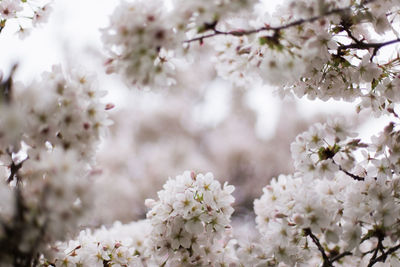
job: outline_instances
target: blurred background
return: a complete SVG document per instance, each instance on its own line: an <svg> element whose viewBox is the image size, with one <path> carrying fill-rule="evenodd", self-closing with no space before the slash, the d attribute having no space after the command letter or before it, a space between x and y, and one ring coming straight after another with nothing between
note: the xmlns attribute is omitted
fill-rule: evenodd
<svg viewBox="0 0 400 267"><path fill-rule="evenodd" d="M15 78L26 83L39 76L41 72L50 70L53 64L60 64L65 68L75 67L96 74L99 88L109 92L103 102L115 104L115 108L108 112L114 122L99 148L93 184L97 193L96 206L88 217L88 226L110 224L116 220L127 222L145 217L146 211L144 204L145 198L154 198L166 180L188 170L205 173L211 171L221 183L227 181L236 187L234 194L236 200L234 217L238 220L252 217L253 201L262 195L262 189L272 177L293 172L290 145L298 134L304 131L314 122L323 122L330 116L344 116L354 120L364 139L380 130L387 120L375 120L367 114L356 115L354 103L311 101L304 99L281 99L274 94L274 89L258 86L246 88L236 88L232 84L217 77L210 61L211 55L206 45L194 48L196 69L188 69L177 77L182 87L164 91L146 92L127 87L117 75L106 75L103 65L107 58L102 49L100 29L108 26L108 17L120 0L99 1L95 0L56 0L47 24L34 29L24 40L15 34L17 23L10 22L0 35L0 68L6 76L14 63L20 64ZM272 8L278 1L269 1Z"/></svg>

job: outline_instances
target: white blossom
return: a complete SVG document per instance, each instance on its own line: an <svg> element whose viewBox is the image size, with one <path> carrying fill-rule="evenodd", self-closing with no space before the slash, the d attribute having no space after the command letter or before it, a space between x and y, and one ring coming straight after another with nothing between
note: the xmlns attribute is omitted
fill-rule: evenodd
<svg viewBox="0 0 400 267"><path fill-rule="evenodd" d="M226 231L229 227L230 217L233 212L231 205L234 200L231 194L233 190L233 186L225 184L221 188L220 182L216 181L211 173L201 174L187 171L173 179L169 179L165 185L163 190L158 192L159 200L151 205L151 210L146 214L153 228L149 242L150 254L153 254L155 261L160 264L165 263L172 266L186 263L191 264L207 264L216 262L217 259L223 259L224 255L222 251L215 250L214 246L222 242L222 238L227 234Z"/></svg>

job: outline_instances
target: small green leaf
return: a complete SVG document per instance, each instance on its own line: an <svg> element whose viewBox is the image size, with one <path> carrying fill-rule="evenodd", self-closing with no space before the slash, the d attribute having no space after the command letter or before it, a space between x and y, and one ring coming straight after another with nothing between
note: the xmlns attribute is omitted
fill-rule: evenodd
<svg viewBox="0 0 400 267"><path fill-rule="evenodd" d="M341 147L336 144L332 145L334 146L325 147L327 148L323 147L319 148L318 153L319 160L326 160L334 157L335 154L340 151Z"/></svg>
<svg viewBox="0 0 400 267"><path fill-rule="evenodd" d="M332 149L334 154L335 154L340 151L340 146L336 144L335 143Z"/></svg>
<svg viewBox="0 0 400 267"><path fill-rule="evenodd" d="M378 84L379 84L379 80L375 79L374 78L371 84L373 90L374 89L375 89Z"/></svg>
<svg viewBox="0 0 400 267"><path fill-rule="evenodd" d="M265 37L259 37L259 44L262 45L263 45L267 44L268 40L267 37L263 36Z"/></svg>
<svg viewBox="0 0 400 267"><path fill-rule="evenodd" d="M282 51L284 47L283 46L278 40L279 36L272 36L274 37L266 36L261 36L263 37L259 37L259 44L262 45L268 45L270 49L279 50L277 51Z"/></svg>
<svg viewBox="0 0 400 267"><path fill-rule="evenodd" d="M332 32L336 34L342 31L342 27L338 26L337 26L333 28L332 31Z"/></svg>
<svg viewBox="0 0 400 267"><path fill-rule="evenodd" d="M200 25L202 26L198 26L197 29L197 33L202 33L206 31L206 29L205 25Z"/></svg>

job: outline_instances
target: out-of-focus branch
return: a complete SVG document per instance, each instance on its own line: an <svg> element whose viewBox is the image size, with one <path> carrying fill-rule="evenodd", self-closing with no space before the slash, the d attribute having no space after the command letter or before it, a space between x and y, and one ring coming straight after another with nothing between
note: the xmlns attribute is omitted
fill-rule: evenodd
<svg viewBox="0 0 400 267"><path fill-rule="evenodd" d="M15 177L16 177L19 170L21 168L24 161L20 162L21 163L15 164L15 163L13 160L10 167L10 174L7 180L7 183L10 183L14 178Z"/></svg>
<svg viewBox="0 0 400 267"><path fill-rule="evenodd" d="M0 80L0 98L1 102L3 102L7 104L10 104L11 102L12 84L13 83L12 81L13 77L18 65L16 64L14 64L12 68L9 76L7 79L1 80L1 77Z"/></svg>

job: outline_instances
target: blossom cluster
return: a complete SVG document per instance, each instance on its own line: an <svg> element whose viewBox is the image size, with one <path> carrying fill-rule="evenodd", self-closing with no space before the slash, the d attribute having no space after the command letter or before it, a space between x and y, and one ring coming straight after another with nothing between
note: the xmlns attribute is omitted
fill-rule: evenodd
<svg viewBox="0 0 400 267"><path fill-rule="evenodd" d="M0 3L0 33L8 22L16 22L19 28L17 32L21 37L25 37L29 32L31 28L41 24L47 21L51 10L51 1L33 0L2 0Z"/></svg>
<svg viewBox="0 0 400 267"><path fill-rule="evenodd" d="M47 266L51 265L56 266L97 266L101 267L105 265L110 266L143 266L147 259L145 256L145 243L150 233L150 225L148 221L144 220L142 221L134 222L124 225L119 222L115 222L112 227L108 229L104 227L93 231L89 229L80 232L77 238L64 243L58 243L51 249L55 252L51 260L42 258L41 266Z"/></svg>
<svg viewBox="0 0 400 267"><path fill-rule="evenodd" d="M359 139L348 139L351 134L351 127L346 127L337 120L323 124L313 125L310 130L298 136L292 148L296 171L294 175L280 176L264 188L262 197L254 202L257 226L262 236L260 244L269 244L269 246L251 254L245 254L248 261L263 263L283 262L289 265L300 264L308 266L313 262L320 262L322 257L326 265L338 261L343 266L371 266L379 260L396 267L399 263L397 245L400 238L397 228L400 216L398 192L399 188L397 138L399 133L395 123L390 123L383 132L371 138L371 143L361 143ZM384 260L378 258L378 249L383 256ZM261 246L256 243L254 247ZM360 153L355 153L357 149Z"/></svg>
<svg viewBox="0 0 400 267"><path fill-rule="evenodd" d="M149 85L156 87L159 86L167 86L174 83L172 76L173 71L175 67L171 59L171 53L163 47L168 47L168 43L173 42L173 29L164 23L169 22L166 18L165 4L161 1L140 1L136 3L123 2L115 11L111 18L110 27L103 30L103 41L110 55L110 59L106 62L107 68L107 72L121 72L127 79L129 84L137 84L139 88L144 88Z"/></svg>
<svg viewBox="0 0 400 267"><path fill-rule="evenodd" d="M358 109L371 108L376 112L388 112L398 100L395 88L399 87L398 67L399 57L394 55L387 57L377 57L385 46L396 45L399 41L396 34L395 26L399 23L398 14L399 2L394 0L376 1L295 1L287 0L276 13L269 14L268 6L250 1L174 1L169 6L157 0L147 1L123 2L115 11L110 20L110 26L103 30L103 41L110 58L106 63L108 72L122 73L127 80L141 88L163 88L176 84L175 73L181 67L188 68L182 62L182 55L189 51L197 52L193 49L192 43L197 42L201 44L207 40L215 50L215 65L218 75L241 86L246 86L260 82L279 86L281 95L288 95L306 96L311 99L342 99L348 101L359 99ZM226 15L232 12L244 14L235 20ZM393 40L387 41L383 35L394 36ZM255 6L253 11L243 7Z"/></svg>
<svg viewBox="0 0 400 267"><path fill-rule="evenodd" d="M399 153L398 144L399 132L397 123L392 122L386 126L384 130L377 135L371 137L371 142L362 142L361 139L353 138L356 136L352 131L350 126L343 120L337 118L328 121L325 125L318 123L311 126L309 130L297 136L296 141L292 143L291 148L293 158L296 172L301 173L305 178L309 177L316 178L333 178L338 171L343 172L357 180L361 180L365 177L374 177L381 180L391 179L395 175L399 174Z"/></svg>
<svg viewBox="0 0 400 267"><path fill-rule="evenodd" d="M157 0L147 1L123 1L115 10L110 19L110 25L101 31L103 42L109 57L105 64L109 73L120 73L129 85L134 85L141 89L158 88L165 88L176 83L175 75L179 62L183 60L181 56L184 52L186 36L195 36L208 30L214 26L218 19L230 12L237 11L250 4L251 0L226 0L188 1L176 0L169 2Z"/></svg>
<svg viewBox="0 0 400 267"><path fill-rule="evenodd" d="M382 249L394 246L398 243L399 237L397 229L397 221L400 215L398 207L398 178L380 183L371 178L364 181L355 181L344 175L338 175L335 180L318 179L308 183L300 176L280 176L265 187L263 196L255 202L256 221L259 230L263 237L262 244L270 244L263 248L263 258L253 256L252 260L268 262L283 262L291 266L297 263L309 266L313 262L321 262L321 250L316 243L325 248L325 255L333 262L340 259L340 266L367 266L376 256L371 253L377 245ZM388 255L390 266L398 266L398 252ZM342 257L335 258L338 254Z"/></svg>
<svg viewBox="0 0 400 267"><path fill-rule="evenodd" d="M27 251L34 249L42 251L48 250L47 243L43 243L43 239L47 242L54 242L58 240L64 240L67 234L76 232L81 216L90 208L92 193L89 189L88 168L87 164L79 159L75 151L64 151L58 147L51 151L42 151L37 159L26 160L18 173L20 177L21 181L16 181L24 185L17 185L21 193L21 198L25 207L24 214L27 218L23 221L24 229L21 233L25 233L20 246L25 246ZM12 220L7 220L11 225L16 223ZM22 212L16 208L14 213Z"/></svg>
<svg viewBox="0 0 400 267"><path fill-rule="evenodd" d="M225 244L223 239L229 228L230 217L233 212L231 205L234 200L231 194L234 189L233 186L225 184L222 188L220 184L211 173L204 174L197 174L187 171L181 175L167 181L162 190L158 192L159 201L155 201L150 199L146 201L146 205L152 209L146 214L152 226L152 229L149 240L149 248L157 264L170 266L191 265L207 265L225 261L226 265L229 265L230 257L224 253Z"/></svg>
<svg viewBox="0 0 400 267"><path fill-rule="evenodd" d="M352 139L356 136L351 131L351 127L344 121L337 118L329 120L326 124L317 123L311 126L309 130L297 136L295 141L291 146L292 155L296 171L300 172L305 176L311 176L314 178L333 178L335 172L342 168L347 171L352 171L355 166L355 158L354 151L365 145L358 139Z"/></svg>
<svg viewBox="0 0 400 267"><path fill-rule="evenodd" d="M79 156L87 160L92 160L101 135L105 132L105 128L110 124L104 109L111 107L99 101L105 92L97 90L93 76L76 72L65 75L60 66L53 66L51 72L44 72L41 79L33 82L27 86L22 83L16 82L10 85L11 100L3 99L5 103L0 106L2 117L0 123L1 127L0 150L1 160L8 163L9 159L7 151L17 153L21 148L22 142L29 146L28 153L29 158L34 159L38 157L36 154L49 147L58 147L64 150L75 150ZM46 94L42 94L43 87L47 88Z"/></svg>
<svg viewBox="0 0 400 267"><path fill-rule="evenodd" d="M361 163L365 173L372 177L375 177L380 180L384 180L392 178L400 173L399 159L400 159L398 139L400 135L398 128L398 123L392 122L384 128L384 130L377 135L371 137L371 143L363 153L363 159L364 159Z"/></svg>
<svg viewBox="0 0 400 267"><path fill-rule="evenodd" d="M386 42L383 36L380 43L375 36L390 35L396 37L394 26L398 24L398 1L286 1L276 14L269 15L266 7L259 4L249 21L237 20L226 21L220 26L229 29L224 36L215 36L211 43L216 51L216 69L221 76L243 86L252 81L259 81L280 86L280 95L294 94L300 97L305 95L309 98L327 100L331 98L349 101L361 99L359 108L371 108L377 112L392 108L398 97L392 89L399 86L399 79L396 74L398 57L394 56L377 59L380 49L387 45L397 44L398 39ZM250 29L247 35L244 29ZM252 36L252 29L257 29Z"/></svg>
<svg viewBox="0 0 400 267"><path fill-rule="evenodd" d="M1 83L1 99L0 108L2 115L0 122L0 159L2 167L0 222L1 220L0 235L1 257L4 263L15 262L22 265L28 264L39 252L43 253L48 250L48 244L65 238L68 233L73 233L77 230L80 218L90 206L92 198L90 187L91 165L94 161L93 156L101 136L109 122L106 113L106 105L99 101L103 93L98 91L95 85L86 74L76 72L64 74L59 66L54 66L51 72L44 72L41 80L34 81L27 86L19 82L14 82L12 76Z"/></svg>
<svg viewBox="0 0 400 267"><path fill-rule="evenodd" d="M87 229L81 232L75 239L65 242L56 242L47 253L41 259L41 266L161 266L203 266L207 265L218 266L233 264L237 261L234 241L229 234L229 222L233 209L231 205L233 201L232 192L234 187L226 184L222 188L219 182L214 179L211 173L197 175L188 171L165 183L163 190L159 191L159 201L148 199L145 204L152 207L148 214L148 219L124 224L117 222L110 228L103 227L94 231Z"/></svg>

